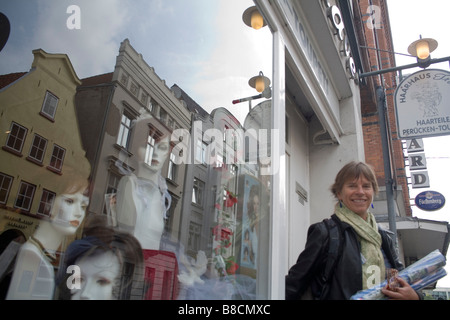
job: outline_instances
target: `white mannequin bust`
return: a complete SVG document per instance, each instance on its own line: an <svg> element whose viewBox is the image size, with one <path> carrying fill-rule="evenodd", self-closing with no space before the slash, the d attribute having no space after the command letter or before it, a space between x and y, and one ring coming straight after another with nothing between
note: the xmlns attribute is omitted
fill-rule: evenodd
<svg viewBox="0 0 450 320"><path fill-rule="evenodd" d="M116 196L116 213L119 230L131 233L137 238L143 249L159 250L161 238L164 228L164 220L166 209L166 197L170 197L167 192L167 187L164 179L161 175L161 170L170 152L169 136L165 136L155 143L151 161L146 158L146 148L141 147L138 153L139 161L137 173L128 175L122 177L119 183Z"/></svg>
<svg viewBox="0 0 450 320"><path fill-rule="evenodd" d="M84 188L83 190L73 194L65 194L56 197L50 220L42 220L34 234L23 244L16 259L16 263L6 299L9 300L48 300L53 299L55 284L55 275L54 268L51 262L55 259L55 253L61 244L65 236L74 235L85 216L85 212L88 202L88 198L83 194Z"/></svg>

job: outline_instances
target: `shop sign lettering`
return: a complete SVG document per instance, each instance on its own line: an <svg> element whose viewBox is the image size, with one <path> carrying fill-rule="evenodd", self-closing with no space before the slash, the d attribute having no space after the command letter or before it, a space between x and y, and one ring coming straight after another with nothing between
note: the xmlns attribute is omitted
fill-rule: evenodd
<svg viewBox="0 0 450 320"><path fill-rule="evenodd" d="M398 130L398 134L400 138L409 139L446 135L450 134L450 72L443 70L431 69L417 72L405 78L398 86L395 92L395 102Z"/></svg>

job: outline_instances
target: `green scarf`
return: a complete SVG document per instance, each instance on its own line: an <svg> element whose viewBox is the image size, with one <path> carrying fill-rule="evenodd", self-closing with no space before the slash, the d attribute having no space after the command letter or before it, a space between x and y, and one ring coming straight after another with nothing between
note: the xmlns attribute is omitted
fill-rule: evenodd
<svg viewBox="0 0 450 320"><path fill-rule="evenodd" d="M340 205L336 205L335 213L340 220L347 223L353 227L357 234L360 242L362 265L362 280L363 290L370 288L384 280L385 272L385 267L383 255L381 249L382 241L374 215L368 211L368 216L367 221L365 220L342 204L342 208ZM376 274L378 270L374 266L378 267L380 271L380 275Z"/></svg>

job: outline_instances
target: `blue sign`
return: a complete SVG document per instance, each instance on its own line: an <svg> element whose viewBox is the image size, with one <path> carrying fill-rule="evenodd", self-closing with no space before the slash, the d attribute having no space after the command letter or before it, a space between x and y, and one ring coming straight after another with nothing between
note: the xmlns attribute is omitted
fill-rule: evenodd
<svg viewBox="0 0 450 320"><path fill-rule="evenodd" d="M445 202L445 198L441 193L434 191L425 191L418 194L415 198L415 203L417 207L423 210L428 211L433 211L441 209L444 206Z"/></svg>

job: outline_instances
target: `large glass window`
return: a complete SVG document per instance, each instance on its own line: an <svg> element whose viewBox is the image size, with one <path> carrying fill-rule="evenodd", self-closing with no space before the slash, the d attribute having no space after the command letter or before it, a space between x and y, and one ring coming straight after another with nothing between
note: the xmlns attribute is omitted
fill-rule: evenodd
<svg viewBox="0 0 450 320"><path fill-rule="evenodd" d="M0 90L2 117L0 129L6 133L0 153L0 233L8 229L20 229L28 240L32 236L45 246L50 243L46 237L63 240L42 251L37 241L28 241L26 247L36 247L42 259L38 269L26 270L28 278L12 281L16 298L25 299L83 299L87 293L83 282L77 282L77 271L84 277L93 265L112 276L101 283L109 283L106 299L227 299L267 299L269 295L270 176L265 171L270 165L266 158L261 161L259 152L263 139L271 128L270 95L263 96L249 85L249 79L262 72L270 79L272 68L272 34L268 27L255 31L242 21L244 10L256 4L251 0L206 1L202 0L160 2L139 0L84 2L79 4L81 15L81 31L76 28L76 14L66 21L68 25L57 23L69 8L59 1L52 1L52 5L38 10L32 41L43 49L22 48L25 62L32 52L36 61L31 65L22 64L18 70L33 70ZM46 39L62 37L69 41L57 42L57 47L45 48ZM63 27L46 28L38 25L42 20ZM99 22L93 30L88 17L98 16ZM24 9L19 5L11 5L19 13ZM25 281L28 289L20 292Z"/></svg>

